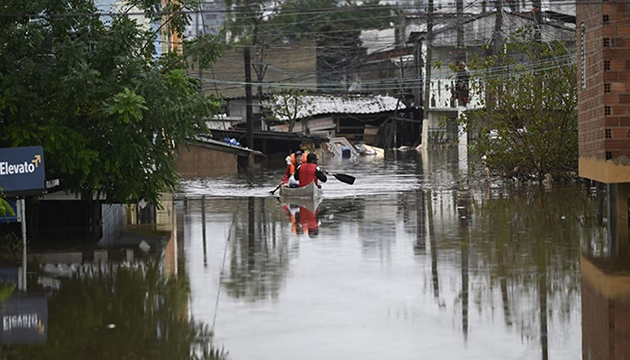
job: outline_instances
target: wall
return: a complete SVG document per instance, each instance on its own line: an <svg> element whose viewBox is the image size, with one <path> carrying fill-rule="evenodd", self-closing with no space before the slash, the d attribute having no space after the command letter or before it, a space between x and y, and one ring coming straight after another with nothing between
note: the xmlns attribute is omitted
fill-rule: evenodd
<svg viewBox="0 0 630 360"><path fill-rule="evenodd" d="M101 204L102 220L102 235L101 242L108 244L117 239L125 228L127 220L127 213L125 205L121 204Z"/></svg>
<svg viewBox="0 0 630 360"><path fill-rule="evenodd" d="M630 182L630 40L626 39L630 34L630 4L612 2L603 4L579 3L577 11L578 106L580 166L579 171L580 176L606 183L615 183ZM584 38L582 40L580 27L583 22L585 27ZM584 39L584 50L580 47ZM606 14L608 23L604 24Z"/></svg>
<svg viewBox="0 0 630 360"><path fill-rule="evenodd" d="M202 146L190 145L188 150L185 146L178 145L178 155L176 161L176 170L180 175L184 179L225 175L236 175L238 171L237 156L231 153L210 149Z"/></svg>
<svg viewBox="0 0 630 360"><path fill-rule="evenodd" d="M316 90L317 86L316 73L316 42L306 41L279 47L273 47L265 51L266 56L263 61L268 67L263 82L286 83L294 82L297 78L301 88ZM242 47L235 49L226 49L223 55L214 63L212 68L201 72L204 85L204 94L209 95L216 95L217 92L225 98L245 97L245 88L243 84L245 80L244 69L244 57ZM198 76L198 67L194 63L194 68L189 71L191 75ZM257 61L254 49L252 48L251 61L254 65ZM251 75L253 83L257 81L257 77L252 65ZM252 87L252 96L257 97L257 86ZM263 92L268 92L269 88L263 86Z"/></svg>

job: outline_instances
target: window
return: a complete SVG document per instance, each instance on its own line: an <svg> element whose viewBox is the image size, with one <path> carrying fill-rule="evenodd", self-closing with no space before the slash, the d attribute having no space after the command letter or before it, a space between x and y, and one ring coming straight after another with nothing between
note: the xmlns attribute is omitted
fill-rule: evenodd
<svg viewBox="0 0 630 360"><path fill-rule="evenodd" d="M606 71L610 71L610 60L605 60L604 63L604 70Z"/></svg>
<svg viewBox="0 0 630 360"><path fill-rule="evenodd" d="M605 83L604 86L604 92L606 93L610 93L611 91L611 84L609 83Z"/></svg>
<svg viewBox="0 0 630 360"><path fill-rule="evenodd" d="M603 41L603 46L606 47L610 47L610 38L604 38Z"/></svg>
<svg viewBox="0 0 630 360"><path fill-rule="evenodd" d="M612 138L612 130L610 129L605 129L605 138Z"/></svg>
<svg viewBox="0 0 630 360"><path fill-rule="evenodd" d="M604 15L603 16L603 24L605 25L609 25L610 23L610 18L608 14Z"/></svg>
<svg viewBox="0 0 630 360"><path fill-rule="evenodd" d="M581 83L582 91L586 89L586 68L585 45L585 25L583 21L580 25L580 42L581 76Z"/></svg>
<svg viewBox="0 0 630 360"><path fill-rule="evenodd" d="M611 160L612 158L612 152L605 152L605 156L606 160Z"/></svg>
<svg viewBox="0 0 630 360"><path fill-rule="evenodd" d="M605 116L610 116L611 114L611 106L605 106Z"/></svg>

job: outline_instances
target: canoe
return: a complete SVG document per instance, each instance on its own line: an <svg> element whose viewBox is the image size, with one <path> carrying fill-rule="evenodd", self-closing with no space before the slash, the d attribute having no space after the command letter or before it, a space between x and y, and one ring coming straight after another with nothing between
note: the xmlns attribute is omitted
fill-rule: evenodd
<svg viewBox="0 0 630 360"><path fill-rule="evenodd" d="M281 200L283 205L285 205L291 208L295 206L304 208L308 209L311 213L315 213L318 209L320 204L322 203L323 199L322 197L310 198L286 197L282 197Z"/></svg>
<svg viewBox="0 0 630 360"><path fill-rule="evenodd" d="M280 196L284 198L319 198L323 196L323 190L317 187L313 181L307 185L303 187L298 188L280 187Z"/></svg>

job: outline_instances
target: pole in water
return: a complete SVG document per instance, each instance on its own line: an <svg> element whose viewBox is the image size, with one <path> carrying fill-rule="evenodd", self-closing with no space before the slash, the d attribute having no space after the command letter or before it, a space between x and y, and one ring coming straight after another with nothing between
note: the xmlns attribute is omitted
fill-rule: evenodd
<svg viewBox="0 0 630 360"><path fill-rule="evenodd" d="M21 217L22 237L22 243L23 247L22 256L22 264L21 279L22 285L21 290L27 292L27 245L26 222L26 213L25 209L26 205L25 198L20 200L20 213Z"/></svg>

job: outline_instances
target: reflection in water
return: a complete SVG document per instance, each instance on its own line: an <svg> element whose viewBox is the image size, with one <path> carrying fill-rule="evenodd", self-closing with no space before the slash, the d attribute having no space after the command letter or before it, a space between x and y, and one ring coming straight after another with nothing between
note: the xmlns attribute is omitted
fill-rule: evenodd
<svg viewBox="0 0 630 360"><path fill-rule="evenodd" d="M264 299L268 297L277 298L284 278L288 270L290 254L297 251L297 243L294 243L292 248L287 234L282 232L262 230L266 228L276 229L282 221L280 210L277 205L272 212L265 211L263 205L264 199L248 197L246 211L237 210L235 214L234 230L229 239L229 254L227 271L222 281L229 295L238 298L242 298L252 301ZM265 218L268 221L263 221L263 213Z"/></svg>
<svg viewBox="0 0 630 360"><path fill-rule="evenodd" d="M419 353L423 358L544 359L576 359L581 352L580 259L581 247L591 255L609 254L611 248L602 224L607 224L601 193L576 183L547 190L534 186L519 188L461 181L456 153L445 152L430 155L398 154L398 160L326 164L357 176L357 187L327 182L325 198L320 204L295 204L257 194L263 190L235 181L223 188L231 198L205 197L205 220L199 211L205 183L188 183L181 194L191 205L187 218L186 251L193 292L192 312L205 320L217 316L216 342L229 349L233 359L416 358ZM207 267L203 267L203 231L200 221L207 227ZM262 189L273 188L264 176L254 180ZM215 301L221 303L216 312L206 305ZM225 254L225 272L220 269Z"/></svg>
<svg viewBox="0 0 630 360"><path fill-rule="evenodd" d="M585 220L585 224L594 223L607 225L607 237L594 237L585 243L581 259L582 327L583 340L582 345L582 358L607 360L627 358L630 353L630 298L630 242L627 218L618 217L614 200L617 194L615 187L608 187L607 198L602 196L604 200L600 202L600 209L606 204L607 212L599 211L597 219ZM594 192L602 192L598 187Z"/></svg>
<svg viewBox="0 0 630 360"><path fill-rule="evenodd" d="M126 358L141 359L217 359L225 357L221 352L212 348L212 335L204 324L187 319L189 286L185 278L165 277L158 261L131 267L121 266L83 267L70 276L59 279L59 288L48 295L47 336L46 342L37 346L7 345L3 340L2 353L8 358L43 359L70 359L81 358L104 359L122 359ZM34 302L30 298L16 298L16 303L24 308L24 301ZM30 289L41 294L45 289Z"/></svg>
<svg viewBox="0 0 630 360"><path fill-rule="evenodd" d="M431 262L431 270L433 289L433 294L434 298L439 299L440 295L439 290L438 258L437 255L438 251L434 226L433 199L431 195L431 191L426 191L427 199L427 207L429 227L430 240Z"/></svg>

